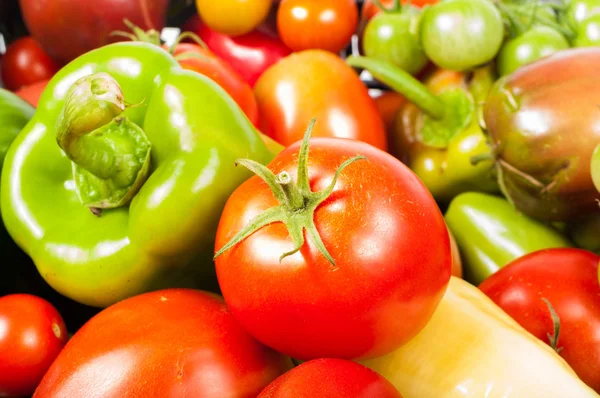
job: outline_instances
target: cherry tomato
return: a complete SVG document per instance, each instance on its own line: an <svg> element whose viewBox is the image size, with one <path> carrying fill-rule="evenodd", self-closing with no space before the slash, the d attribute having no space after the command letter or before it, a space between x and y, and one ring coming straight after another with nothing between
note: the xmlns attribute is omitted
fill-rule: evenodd
<svg viewBox="0 0 600 398"><path fill-rule="evenodd" d="M213 397L255 397L273 380L292 367L290 360L256 342L245 332L231 315L221 298L213 294L189 289L170 289L139 295L120 302L100 312L77 332L50 368L33 397L177 397L192 396L208 398Z"/></svg>
<svg viewBox="0 0 600 398"><path fill-rule="evenodd" d="M528 331L546 343L551 344L549 336L555 336L551 312L544 299L548 301L560 319L560 331L556 345L560 355L564 358L583 381L600 393L600 287L597 276L600 257L593 253L579 249L560 249L556 248L533 252L514 261L490 277L480 285L480 289Z"/></svg>
<svg viewBox="0 0 600 398"><path fill-rule="evenodd" d="M10 90L15 91L24 86L30 85L39 81L49 79L58 71L59 65L48 55L44 51L38 43L30 37L24 37L16 40L9 45L3 57L0 72L5 87Z"/></svg>
<svg viewBox="0 0 600 398"><path fill-rule="evenodd" d="M295 197L286 208L286 224L275 222L261 227L226 250L225 245L243 229L253 225L253 219L280 205L269 187L258 175L250 178L231 195L221 216L216 239L216 269L220 287L228 306L239 321L256 339L280 352L301 360L329 357L349 359L382 355L409 341L426 325L444 293L451 275L451 254L447 229L436 202L418 177L404 164L389 154L363 142L336 138L312 138L308 160L300 161L299 143L289 146L269 164L268 169L280 178L285 176L308 175L307 188L301 192L321 192L329 186L340 165L356 155L363 155L367 160L357 160L342 170L330 196L314 207L312 199ZM307 227L305 242L296 228L307 220L314 221L314 227ZM297 171L300 163L309 168L303 172ZM296 247L300 250L280 259ZM329 253L331 261L324 255L323 248ZM293 190L293 185L286 185L286 190Z"/></svg>
<svg viewBox="0 0 600 398"><path fill-rule="evenodd" d="M272 4L272 0L196 0L196 6L199 14L203 22L207 24L210 28L220 33L235 36L241 35L250 32L259 26L267 17Z"/></svg>
<svg viewBox="0 0 600 398"><path fill-rule="evenodd" d="M202 74L210 78L220 85L236 102L244 112L248 118L257 128L259 124L259 119L258 106L252 89L230 65L218 57L211 51L196 44L185 43L181 43L176 46L173 54L176 58L183 69L192 70Z"/></svg>
<svg viewBox="0 0 600 398"><path fill-rule="evenodd" d="M509 74L524 66L544 57L548 56L556 52L570 47L569 43L565 37L559 32L552 28L542 25L536 25L523 34L508 41L504 44L497 57L497 71L501 76Z"/></svg>
<svg viewBox="0 0 600 398"><path fill-rule="evenodd" d="M577 30L581 24L591 16L600 14L600 0L570 0L568 3L567 9L565 13L565 18L566 24L570 26L573 29Z"/></svg>
<svg viewBox="0 0 600 398"><path fill-rule="evenodd" d="M460 71L468 70L491 61L496 55L501 46L504 36L504 28L501 14L492 2L488 0L446 0L424 10L420 28L421 42L426 55L437 65L445 69Z"/></svg>
<svg viewBox="0 0 600 398"><path fill-rule="evenodd" d="M277 13L277 25L279 34L283 42L294 51L300 51L310 49L323 49L337 54L349 44L358 22L358 10L354 0L282 0Z"/></svg>
<svg viewBox="0 0 600 398"><path fill-rule="evenodd" d="M579 24L573 44L574 47L591 47L600 46L600 13L595 15L591 16Z"/></svg>
<svg viewBox="0 0 600 398"><path fill-rule="evenodd" d="M32 106L37 107L40 98L43 92L48 84L50 80L46 79L47 80L42 80L27 86L21 88L14 93L17 95L32 105Z"/></svg>
<svg viewBox="0 0 600 398"><path fill-rule="evenodd" d="M24 396L31 395L50 366L69 339L63 319L56 309L47 301L36 296L25 294L12 294L0 298L0 396Z"/></svg>
<svg viewBox="0 0 600 398"><path fill-rule="evenodd" d="M390 13L383 13L376 16L367 24L363 38L363 49L366 56L387 61L414 75L421 71L428 61L428 59L421 46L416 28L416 22L420 16L420 12L415 8L406 6L402 12Z"/></svg>
<svg viewBox="0 0 600 398"><path fill-rule="evenodd" d="M262 391L258 398L339 398L343 397L362 398L403 398L393 385L379 374L366 367L355 362L339 359L326 359L317 359L303 363L279 377Z"/></svg>
<svg viewBox="0 0 600 398"><path fill-rule="evenodd" d="M349 138L363 141L382 149L387 149L385 128L373 99L369 96L368 91L351 67L334 54L320 50L309 50L292 54L271 67L261 76L254 89L261 116L261 131L286 146L302 139L308 122L313 118L317 118L318 122L312 136Z"/></svg>
<svg viewBox="0 0 600 398"><path fill-rule="evenodd" d="M184 26L184 30L196 33L214 53L229 64L254 88L255 83L265 70L278 61L291 53L291 50L286 47L278 38L257 30L241 36L233 37L216 32L201 22L198 16L193 16L188 20Z"/></svg>

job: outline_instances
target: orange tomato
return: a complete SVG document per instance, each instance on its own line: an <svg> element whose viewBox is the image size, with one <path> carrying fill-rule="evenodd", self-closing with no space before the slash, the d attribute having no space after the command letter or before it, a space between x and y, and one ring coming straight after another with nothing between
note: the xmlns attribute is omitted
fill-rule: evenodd
<svg viewBox="0 0 600 398"><path fill-rule="evenodd" d="M261 116L261 130L285 146L301 140L312 117L317 121L311 137L337 137L361 140L383 150L387 149L385 128L374 100L369 95L367 89L352 68L334 54L321 50L309 50L293 54L281 60L266 71L257 82L254 89Z"/></svg>
<svg viewBox="0 0 600 398"><path fill-rule="evenodd" d="M282 0L277 13L277 26L280 37L287 46L294 51L300 51L310 49L321 49L337 53L344 49L350 42L352 36L356 29L358 18L358 10L354 0Z"/></svg>

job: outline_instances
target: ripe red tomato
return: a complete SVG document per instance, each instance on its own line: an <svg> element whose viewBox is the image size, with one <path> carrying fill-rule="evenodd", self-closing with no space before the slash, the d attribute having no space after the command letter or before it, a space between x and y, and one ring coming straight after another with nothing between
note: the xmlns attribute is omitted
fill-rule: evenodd
<svg viewBox="0 0 600 398"><path fill-rule="evenodd" d="M48 84L50 80L49 79L45 79L32 84L21 88L14 93L17 95L32 105L32 106L37 107L40 98L43 92Z"/></svg>
<svg viewBox="0 0 600 398"><path fill-rule="evenodd" d="M124 38L110 35L113 31L126 29L125 18L144 30L154 29L160 31L165 24L169 4L169 0L95 0L91 1L71 0L19 0L20 7L24 21L31 35L36 39L51 56L62 62L68 62L81 55L94 49Z"/></svg>
<svg viewBox="0 0 600 398"><path fill-rule="evenodd" d="M257 398L338 398L342 397L363 398L403 398L392 384L376 372L355 362L339 359L316 359L302 364L279 377L263 390Z"/></svg>
<svg viewBox="0 0 600 398"><path fill-rule="evenodd" d="M220 85L236 102L244 112L248 118L255 126L259 127L259 117L258 106L253 92L251 88L233 68L223 60L218 57L210 50L202 47L196 44L185 43L181 43L177 45L173 54L177 59L182 68L200 73L210 78Z"/></svg>
<svg viewBox="0 0 600 398"><path fill-rule="evenodd" d="M15 91L24 86L30 85L39 81L49 79L58 71L59 66L42 48L35 40L30 37L24 37L16 40L9 45L4 56L3 55L0 71L4 86L11 91Z"/></svg>
<svg viewBox="0 0 600 398"><path fill-rule="evenodd" d="M558 345L561 355L585 383L600 393L600 287L597 277L600 256L577 248L541 250L519 258L490 277L480 285L480 289L528 331L546 343L550 343L548 333L553 336L553 324L550 310L543 299L548 300L560 318L560 331Z"/></svg>
<svg viewBox="0 0 600 398"><path fill-rule="evenodd" d="M358 18L358 10L354 0L282 0L279 6L277 14L277 29L282 40L292 51L300 51L310 49L321 49L337 53L344 49L350 42L352 36L356 29Z"/></svg>
<svg viewBox="0 0 600 398"><path fill-rule="evenodd" d="M32 394L45 373L66 343L68 338L67 330L60 314L49 302L33 295L21 294L15 294L0 297L0 396L26 396Z"/></svg>
<svg viewBox="0 0 600 398"><path fill-rule="evenodd" d="M315 209L309 200L296 200L288 216L298 220L314 220L315 229L335 263L334 267L319 249L313 234L306 232L307 239L296 253L280 260L281 255L294 249L297 243L283 223L272 223L261 228L215 258L216 270L222 293L233 314L256 339L286 355L303 360L325 357L352 359L377 356L391 351L414 337L427 323L445 291L450 278L451 258L448 233L440 211L428 190L410 169L389 154L360 141L329 138L311 139L308 172L311 192L321 191L331 183L335 172L343 162L358 154L366 156L367 160L358 160L342 171L331 195ZM254 176L241 185L230 197L222 214L217 232L216 246L219 250L256 217L280 204L262 178ZM295 177L298 172L299 142L279 154L268 167L275 175L284 171Z"/></svg>
<svg viewBox="0 0 600 398"><path fill-rule="evenodd" d="M321 50L310 50L290 55L268 69L261 77L254 88L261 116L261 131L286 146L302 139L308 121L315 117L318 121L313 133L313 137L332 137L349 138L363 141L383 150L387 149L386 134L384 125L374 100L369 96L368 91L351 67L335 55Z"/></svg>
<svg viewBox="0 0 600 398"><path fill-rule="evenodd" d="M102 311L82 327L72 338L46 374L33 397L80 397L85 396L108 397L182 397L186 396L211 397L255 397L265 386L292 366L289 359L261 345L248 335L231 315L220 297L206 292L183 289L170 289L139 295L120 302Z"/></svg>

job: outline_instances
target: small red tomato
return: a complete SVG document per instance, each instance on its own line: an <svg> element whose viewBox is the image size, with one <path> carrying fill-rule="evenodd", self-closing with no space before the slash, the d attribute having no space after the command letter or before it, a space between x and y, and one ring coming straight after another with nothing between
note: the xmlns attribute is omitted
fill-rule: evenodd
<svg viewBox="0 0 600 398"><path fill-rule="evenodd" d="M354 398L403 398L392 384L376 372L358 363L346 360L325 358L308 361L289 371L275 380L261 392L258 398L339 398L343 397Z"/></svg>
<svg viewBox="0 0 600 398"><path fill-rule="evenodd" d="M292 54L271 67L261 76L254 89L261 116L261 131L286 146L302 139L308 123L312 118L316 118L318 122L315 127L312 137L333 137L348 138L363 141L385 151L387 147L385 127L374 100L370 97L367 89L352 68L336 55L322 50L308 50Z"/></svg>
<svg viewBox="0 0 600 398"><path fill-rule="evenodd" d="M68 335L63 319L56 309L47 301L36 296L25 294L12 294L0 298L0 396L24 396L31 395L48 369L68 340Z"/></svg>
<svg viewBox="0 0 600 398"><path fill-rule="evenodd" d="M291 360L254 341L230 313L221 297L211 293L188 289L169 289L142 294L122 301L103 310L78 330L47 372L36 391L34 397L100 397L104 398L141 397L159 397L164 398L195 397L210 398L235 397L245 398L256 397L269 383L292 367Z"/></svg>
<svg viewBox="0 0 600 398"><path fill-rule="evenodd" d="M48 84L50 80L46 79L47 80L42 80L27 86L21 88L14 93L17 95L32 105L32 106L37 107L40 98L43 92Z"/></svg>
<svg viewBox="0 0 600 398"><path fill-rule="evenodd" d="M545 300L550 304L560 319L560 332L555 346L560 350L560 354L586 384L600 393L600 287L597 276L600 257L594 253L579 249L557 249L540 250L519 258L492 275L480 285L480 289L528 331L543 341L552 345L551 339L555 331L551 312Z"/></svg>
<svg viewBox="0 0 600 398"><path fill-rule="evenodd" d="M223 60L217 56L210 50L202 47L196 44L185 43L181 43L176 46L173 54L183 69L190 70L200 73L212 79L218 84L233 98L253 124L258 127L259 123L259 117L258 106L253 92L251 88L233 68Z"/></svg>
<svg viewBox="0 0 600 398"><path fill-rule="evenodd" d="M4 56L3 55L0 71L3 83L8 90L15 91L24 86L30 85L39 81L49 79L58 71L59 66L42 48L35 40L30 37L24 37L14 41L8 47Z"/></svg>
<svg viewBox="0 0 600 398"><path fill-rule="evenodd" d="M279 34L283 42L294 51L300 51L310 49L321 49L336 53L340 53L349 43L358 23L358 10L354 0L282 0L279 6L277 14L277 25Z"/></svg>

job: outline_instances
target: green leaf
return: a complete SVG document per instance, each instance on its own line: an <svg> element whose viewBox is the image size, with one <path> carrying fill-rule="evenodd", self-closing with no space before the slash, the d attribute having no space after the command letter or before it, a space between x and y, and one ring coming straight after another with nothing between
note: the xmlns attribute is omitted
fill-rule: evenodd
<svg viewBox="0 0 600 398"><path fill-rule="evenodd" d="M448 90L440 94L438 97L445 105L445 110L443 118L439 119L434 119L426 115L421 132L422 142L426 145L437 148L443 149L447 147L453 138L470 124L473 116L475 107L473 99L467 92L462 89L457 88Z"/></svg>

